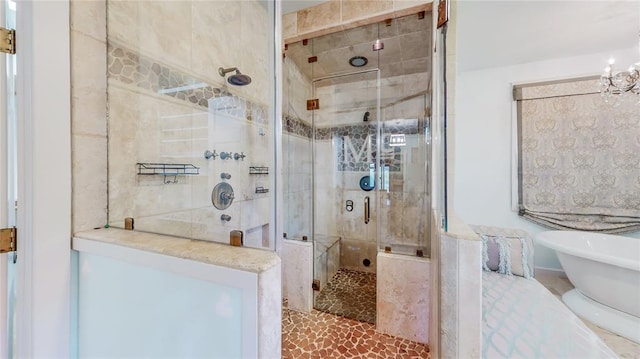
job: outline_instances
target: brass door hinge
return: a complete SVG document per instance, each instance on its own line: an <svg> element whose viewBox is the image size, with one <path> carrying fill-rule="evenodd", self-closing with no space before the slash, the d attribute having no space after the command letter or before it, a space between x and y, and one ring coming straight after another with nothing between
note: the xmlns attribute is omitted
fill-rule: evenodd
<svg viewBox="0 0 640 359"><path fill-rule="evenodd" d="M16 54L15 39L15 30L11 29L7 29L3 27L0 27L0 52L12 54Z"/></svg>
<svg viewBox="0 0 640 359"><path fill-rule="evenodd" d="M0 253L4 253L16 251L17 245L17 231L15 227L11 228L4 228L0 229Z"/></svg>

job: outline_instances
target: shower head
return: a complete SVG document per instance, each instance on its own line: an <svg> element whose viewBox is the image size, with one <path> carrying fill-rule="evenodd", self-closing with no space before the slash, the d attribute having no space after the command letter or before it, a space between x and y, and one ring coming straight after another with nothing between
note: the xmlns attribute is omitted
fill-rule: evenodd
<svg viewBox="0 0 640 359"><path fill-rule="evenodd" d="M251 80L250 76L243 74L239 71L237 67L227 68L220 67L218 70L220 76L225 77L228 72L236 71L236 74L230 76L227 80L228 83L237 86L242 86L250 84Z"/></svg>
<svg viewBox="0 0 640 359"><path fill-rule="evenodd" d="M364 113L363 120L365 122L367 122L369 118L370 113L371 112L367 111Z"/></svg>

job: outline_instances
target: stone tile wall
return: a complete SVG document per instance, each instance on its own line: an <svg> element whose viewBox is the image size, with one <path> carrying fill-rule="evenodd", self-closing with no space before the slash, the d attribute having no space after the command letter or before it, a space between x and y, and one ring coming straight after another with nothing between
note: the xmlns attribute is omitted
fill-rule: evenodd
<svg viewBox="0 0 640 359"><path fill-rule="evenodd" d="M430 10L432 1L418 0L382 0L378 1L346 0L332 0L294 12L283 15L283 36L285 43L291 43L346 29L369 24L391 18L395 18L426 10Z"/></svg>
<svg viewBox="0 0 640 359"><path fill-rule="evenodd" d="M108 23L109 169L109 225L122 226L124 217L134 217L135 229L227 243L231 229L245 230L245 245L273 248L274 244L264 240L270 216L269 199L275 189L271 188L271 174L250 174L250 166L266 167L273 171L271 159L273 120L269 113L272 90L268 57L271 53L268 34L271 30L267 9L256 1L230 2L129 2L107 1ZM198 175L171 177L137 175L136 163L160 163L193 165L199 169ZM232 205L223 211L213 208L211 201L212 189L217 184L225 181L232 185L235 195ZM218 67L235 67L253 78L250 85L242 87L229 86L218 73ZM205 150L247 156L240 159L204 158ZM231 221L221 221L221 214L231 215ZM164 18L173 26L160 26ZM231 175L230 179L221 179L222 173ZM271 192L259 194L259 187ZM171 21L178 14L182 21Z"/></svg>
<svg viewBox="0 0 640 359"><path fill-rule="evenodd" d="M72 173L72 232L76 232L104 226L107 222L107 116L106 41L106 1L82 1L72 0L70 4L71 50L71 91Z"/></svg>

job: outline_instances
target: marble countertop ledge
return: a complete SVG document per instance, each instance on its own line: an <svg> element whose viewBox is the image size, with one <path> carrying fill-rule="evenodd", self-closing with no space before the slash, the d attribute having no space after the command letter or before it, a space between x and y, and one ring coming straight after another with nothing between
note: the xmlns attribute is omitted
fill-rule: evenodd
<svg viewBox="0 0 640 359"><path fill-rule="evenodd" d="M476 241L480 241L481 239L470 227L455 214L454 214L448 218L448 230L445 234L457 239L463 240Z"/></svg>
<svg viewBox="0 0 640 359"><path fill-rule="evenodd" d="M279 264L281 260L276 253L269 251L244 247L236 247L219 243L200 240L196 240L151 233L126 230L115 228L104 228L95 230L79 232L74 235L74 239L78 238L106 243L158 254L215 265L248 272L261 273Z"/></svg>

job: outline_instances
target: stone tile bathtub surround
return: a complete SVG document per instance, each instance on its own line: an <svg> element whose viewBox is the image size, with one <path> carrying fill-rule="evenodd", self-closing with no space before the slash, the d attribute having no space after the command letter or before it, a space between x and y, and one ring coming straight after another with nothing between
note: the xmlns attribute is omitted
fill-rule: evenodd
<svg viewBox="0 0 640 359"><path fill-rule="evenodd" d="M384 333L422 343L429 343L429 318L431 289L430 282L431 261L427 259L384 253L378 253L377 312L377 330Z"/></svg>

